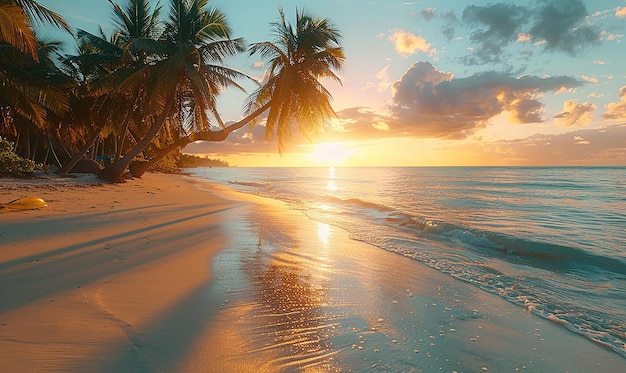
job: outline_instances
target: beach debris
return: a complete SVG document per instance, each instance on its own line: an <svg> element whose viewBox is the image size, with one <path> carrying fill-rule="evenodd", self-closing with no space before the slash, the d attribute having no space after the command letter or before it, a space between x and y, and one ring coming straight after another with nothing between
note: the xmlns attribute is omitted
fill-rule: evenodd
<svg viewBox="0 0 626 373"><path fill-rule="evenodd" d="M23 197L14 200L8 203L0 204L0 209L28 210L38 209L49 205L41 198L37 197Z"/></svg>

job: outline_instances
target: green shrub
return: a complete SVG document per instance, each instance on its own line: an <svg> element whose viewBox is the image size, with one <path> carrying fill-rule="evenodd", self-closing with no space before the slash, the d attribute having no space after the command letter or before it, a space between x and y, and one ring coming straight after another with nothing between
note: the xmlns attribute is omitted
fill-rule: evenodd
<svg viewBox="0 0 626 373"><path fill-rule="evenodd" d="M13 143L1 137L0 138L0 172L11 173L32 173L35 169L39 169L42 167L31 160L25 159L19 156L13 151L14 147Z"/></svg>

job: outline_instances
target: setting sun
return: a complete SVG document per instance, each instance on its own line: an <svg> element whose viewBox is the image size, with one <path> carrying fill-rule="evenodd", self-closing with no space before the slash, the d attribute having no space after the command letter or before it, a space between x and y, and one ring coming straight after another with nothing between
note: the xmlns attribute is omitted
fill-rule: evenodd
<svg viewBox="0 0 626 373"><path fill-rule="evenodd" d="M326 166L326 165L333 166L340 165L346 161L350 156L354 154L354 150L347 148L345 143L339 142L332 142L328 143L322 143L314 145L312 152L309 155L309 159L314 163Z"/></svg>

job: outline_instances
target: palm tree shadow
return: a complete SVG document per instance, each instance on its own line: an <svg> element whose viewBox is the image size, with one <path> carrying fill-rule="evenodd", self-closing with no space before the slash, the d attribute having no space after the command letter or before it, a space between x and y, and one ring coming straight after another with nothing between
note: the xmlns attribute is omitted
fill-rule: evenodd
<svg viewBox="0 0 626 373"><path fill-rule="evenodd" d="M0 300L0 314L34 302L52 294L56 294L92 283L110 276L128 271L134 268L176 253L170 245L162 244L158 250L143 242L139 234L145 234L178 225L184 226L185 222L201 219L237 206L232 206L221 209L205 211L201 205L198 212L187 211L182 218L148 226L143 228L123 232L89 241L85 241L43 254L1 264L0 271L2 278L0 282L0 292L3 296ZM218 227L206 227L201 231L179 230L179 235L167 239L174 244L178 238L187 238L208 233ZM116 241L122 252L118 254L112 253L103 246L110 241ZM11 291L14 283L19 283L20 292ZM126 260L125 256L133 252L135 256ZM120 265L120 261L124 261L124 265ZM64 255L75 252L69 256ZM180 215L180 209L176 209Z"/></svg>
<svg viewBox="0 0 626 373"><path fill-rule="evenodd" d="M184 358L203 332L211 317L216 311L219 306L211 301L211 297L207 293L211 281L207 281L198 286L179 302L152 322L142 334L127 326L126 330L129 345L107 353L108 356L116 357L102 367L101 372L118 372L131 371L135 372L168 371L175 371L177 366Z"/></svg>

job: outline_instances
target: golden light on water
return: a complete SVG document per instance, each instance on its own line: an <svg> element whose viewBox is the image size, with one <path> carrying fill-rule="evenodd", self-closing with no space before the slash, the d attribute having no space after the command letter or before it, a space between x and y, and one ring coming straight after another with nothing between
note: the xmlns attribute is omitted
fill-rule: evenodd
<svg viewBox="0 0 626 373"><path fill-rule="evenodd" d="M336 167L333 166L329 167L329 172L328 179L326 187L329 191L336 191L338 188L335 183L335 179L334 181L335 175L335 168Z"/></svg>
<svg viewBox="0 0 626 373"><path fill-rule="evenodd" d="M331 226L328 224L320 222L317 222L317 235L319 240L321 244L317 253L318 265L318 269L324 272L332 268L332 264L330 255L329 251L331 250Z"/></svg>
<svg viewBox="0 0 626 373"><path fill-rule="evenodd" d="M318 222L317 233L318 237L325 248L328 247L329 243L330 233L330 227L328 224L324 223Z"/></svg>

